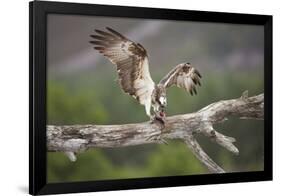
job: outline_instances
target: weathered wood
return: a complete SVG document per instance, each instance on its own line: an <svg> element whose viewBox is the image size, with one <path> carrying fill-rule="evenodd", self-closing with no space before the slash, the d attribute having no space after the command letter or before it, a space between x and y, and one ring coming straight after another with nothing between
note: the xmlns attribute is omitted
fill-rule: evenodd
<svg viewBox="0 0 281 196"><path fill-rule="evenodd" d="M151 143L162 143L168 139L179 139L183 140L199 160L213 173L220 173L224 172L202 149L194 137L194 135L200 133L208 137L213 141L235 154L239 153L238 149L234 146L235 139L224 135L214 130L213 125L227 120L227 116L235 116L244 119L254 119L261 120L264 116L264 95L262 94L249 98L246 90L240 98L229 100L225 100L210 104L197 112L193 113L172 116L166 118L165 128L161 130L161 126L155 123L147 122L133 124L111 125L71 125L65 126L47 125L47 143L48 151L58 151L65 152L72 162L76 160L75 154L86 150L90 148L99 147L103 148L112 147L119 147L137 145Z"/></svg>

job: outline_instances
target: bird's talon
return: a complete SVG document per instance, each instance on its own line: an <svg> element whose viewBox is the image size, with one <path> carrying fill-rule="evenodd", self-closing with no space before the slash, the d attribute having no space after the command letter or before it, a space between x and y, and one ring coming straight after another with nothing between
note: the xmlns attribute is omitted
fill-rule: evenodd
<svg viewBox="0 0 281 196"><path fill-rule="evenodd" d="M150 123L153 124L153 123L157 124L161 126L161 129L164 129L165 127L165 120L161 117L155 115L150 118Z"/></svg>

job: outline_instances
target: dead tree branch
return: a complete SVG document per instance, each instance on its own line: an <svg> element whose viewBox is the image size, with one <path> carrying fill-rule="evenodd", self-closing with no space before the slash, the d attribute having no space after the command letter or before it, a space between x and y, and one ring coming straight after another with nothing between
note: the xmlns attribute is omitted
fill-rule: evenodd
<svg viewBox="0 0 281 196"><path fill-rule="evenodd" d="M86 150L90 148L100 147L104 148L111 147L119 147L137 145L151 143L160 143L164 140L169 139L179 139L183 140L198 159L213 173L222 173L225 171L215 163L202 149L194 137L194 135L199 133L204 135L236 155L240 151L234 146L235 139L224 135L216 131L212 125L224 122L230 116L235 116L241 119L253 119L262 120L264 116L264 95L262 94L248 98L248 93L246 90L240 98L229 100L224 100L210 104L197 112L186 114L167 117L165 128L161 130L159 125L149 122L145 122L133 124L111 125L75 125L63 126L47 125L47 147L49 152L56 151L65 152L72 162L76 160L75 154Z"/></svg>

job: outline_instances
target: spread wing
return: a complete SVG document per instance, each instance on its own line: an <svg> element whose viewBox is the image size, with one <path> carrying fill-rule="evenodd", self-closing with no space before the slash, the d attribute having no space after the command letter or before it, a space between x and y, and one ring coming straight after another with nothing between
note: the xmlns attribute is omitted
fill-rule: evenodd
<svg viewBox="0 0 281 196"><path fill-rule="evenodd" d="M198 70L193 67L188 63L183 63L185 64L180 64L178 65L167 74L160 82L160 84L165 85L163 86L167 88L173 85L175 85L178 87L184 88L186 91L190 92L191 95L196 94L197 94L196 88L196 84L197 85L201 86L200 78L202 78L202 77Z"/></svg>
<svg viewBox="0 0 281 196"><path fill-rule="evenodd" d="M90 36L95 39L89 42L94 45L94 49L98 50L102 54L109 59L112 63L116 65L118 74L119 82L124 92L127 93L135 98L144 106L150 98L155 85L150 75L149 68L147 53L143 46L138 43L135 43L128 39L124 36L116 31L106 26L107 31L95 30L96 34Z"/></svg>

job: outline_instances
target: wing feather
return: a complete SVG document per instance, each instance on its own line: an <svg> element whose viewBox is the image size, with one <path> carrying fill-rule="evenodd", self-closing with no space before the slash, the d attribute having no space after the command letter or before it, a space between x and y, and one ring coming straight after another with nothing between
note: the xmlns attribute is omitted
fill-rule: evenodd
<svg viewBox="0 0 281 196"><path fill-rule="evenodd" d="M200 77L201 79L202 77L198 70L193 67L188 63L184 63L178 65L167 74L160 82L160 84L165 85L163 86L167 88L173 85L177 85L176 86L184 89L192 95L195 94L197 94L196 85L202 86L201 85Z"/></svg>
<svg viewBox="0 0 281 196"><path fill-rule="evenodd" d="M95 30L96 34L90 35L94 40L89 42L94 45L94 49L98 50L102 54L106 57L114 64L117 66L117 71L120 85L123 91L127 93L138 100L143 105L147 103L151 97L151 95L155 85L150 75L149 68L147 53L143 46L128 39L120 33L106 26L106 31L99 30Z"/></svg>

